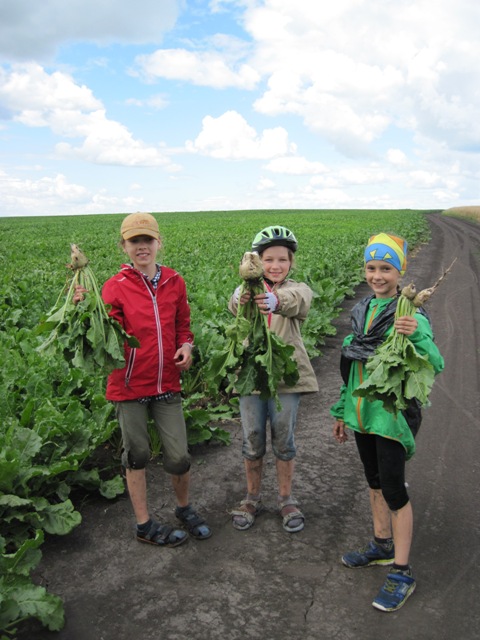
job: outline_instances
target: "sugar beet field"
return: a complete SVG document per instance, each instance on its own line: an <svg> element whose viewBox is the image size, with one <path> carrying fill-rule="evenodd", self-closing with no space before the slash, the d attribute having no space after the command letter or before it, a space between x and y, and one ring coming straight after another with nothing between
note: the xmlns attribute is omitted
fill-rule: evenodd
<svg viewBox="0 0 480 640"><path fill-rule="evenodd" d="M82 521L71 492L96 491L111 499L124 491L123 481L117 474L120 443L112 406L104 398L105 376L103 371L86 372L57 354L48 356L36 349L45 338L35 332L68 284L73 272L65 267L70 260L70 243L78 244L89 259L99 285L116 272L124 261L119 234L123 213L85 216L0 218L0 357L2 364L0 376L0 629L1 637L13 638L19 621L35 616L52 631L63 626L63 603L30 580L30 574L39 561L45 535L66 534ZM428 239L428 227L424 212L411 210L369 211L284 210L270 211L156 213L163 240L160 262L177 270L187 283L195 340L194 365L183 377L184 405L190 445L212 441L228 442L229 434L222 427L222 421L237 415L237 401L209 379L205 366L212 354L225 343L225 330L233 320L227 309L227 300L239 282L238 265L256 233L267 225L280 224L292 229L300 245L292 278L306 282L314 292L313 307L302 329L310 357L320 356L324 338L333 332L332 321L338 314L344 299L362 279L362 250L370 235L383 231L406 237L411 249ZM151 434L154 455L161 454L161 444Z"/></svg>

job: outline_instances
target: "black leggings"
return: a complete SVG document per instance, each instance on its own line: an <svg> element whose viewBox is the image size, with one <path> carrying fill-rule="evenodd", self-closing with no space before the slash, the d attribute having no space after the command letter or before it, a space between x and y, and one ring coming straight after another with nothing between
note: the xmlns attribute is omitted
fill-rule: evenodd
<svg viewBox="0 0 480 640"><path fill-rule="evenodd" d="M405 469L406 453L404 448L398 441L372 434L362 434L355 431L355 438L360 457L364 467L365 476L371 489L381 489L384 498L391 511L397 511L406 505L409 499L405 484Z"/></svg>

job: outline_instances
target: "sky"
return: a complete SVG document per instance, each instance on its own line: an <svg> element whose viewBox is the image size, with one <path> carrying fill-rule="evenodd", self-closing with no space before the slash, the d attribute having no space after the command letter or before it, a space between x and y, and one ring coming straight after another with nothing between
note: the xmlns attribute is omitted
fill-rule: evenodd
<svg viewBox="0 0 480 640"><path fill-rule="evenodd" d="M0 0L0 216L72 215L76 214L263 209L437 209L480 204L480 3L476 0L356 0L135 0Z"/></svg>

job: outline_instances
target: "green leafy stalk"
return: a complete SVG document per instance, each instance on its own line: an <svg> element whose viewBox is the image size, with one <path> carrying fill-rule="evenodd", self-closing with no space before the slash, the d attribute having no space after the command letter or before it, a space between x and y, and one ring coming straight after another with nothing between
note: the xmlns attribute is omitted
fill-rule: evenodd
<svg viewBox="0 0 480 640"><path fill-rule="evenodd" d="M243 270L241 265L240 273L244 279L240 289L238 310L235 322L226 329L226 343L223 349L213 352L209 360L208 375L217 386L227 379L226 393L234 390L243 396L258 392L262 399L274 398L278 401L278 385L282 381L289 386L295 385L299 377L297 364L294 358L294 347L285 343L280 337L270 331L268 324L268 316L261 313L253 297L264 292L262 276L263 269L257 255L248 253L243 258L247 257L255 262L255 255L260 265L248 262ZM250 292L250 299L244 304L239 303L243 293Z"/></svg>
<svg viewBox="0 0 480 640"><path fill-rule="evenodd" d="M45 538L42 530L35 530L34 537L25 541L14 553L7 553L4 538L0 537L0 592L2 596L0 600L0 631L8 635L1 638L16 637L16 626L32 617L36 618L51 631L59 631L64 625L64 613L62 601L59 597L48 593L44 587L34 585L30 577L30 573L40 560L41 554L39 548Z"/></svg>
<svg viewBox="0 0 480 640"><path fill-rule="evenodd" d="M414 397L423 406L430 404L428 398L433 385L435 375L434 368L426 357L418 353L412 343L406 335L398 333L394 327L392 331L386 339L378 348L373 356L369 358L365 366L369 377L353 392L353 396L365 398L370 401L380 400L387 411L396 415L399 411L406 410ZM430 297L434 289L425 290L417 294L413 284L403 289L398 301L395 315L395 319L404 316L413 316L420 305Z"/></svg>
<svg viewBox="0 0 480 640"><path fill-rule="evenodd" d="M48 316L36 329L36 334L50 333L46 340L38 347L38 351L51 355L60 351L67 361L89 373L93 373L99 368L108 373L115 369L125 367L124 342L137 349L141 345L136 338L127 334L118 322L108 314L110 307L103 302L97 280L86 258L76 245L72 245L72 264L68 265L74 272L65 297L61 292L54 306L49 312ZM81 301L74 303L73 298L78 285L87 291Z"/></svg>

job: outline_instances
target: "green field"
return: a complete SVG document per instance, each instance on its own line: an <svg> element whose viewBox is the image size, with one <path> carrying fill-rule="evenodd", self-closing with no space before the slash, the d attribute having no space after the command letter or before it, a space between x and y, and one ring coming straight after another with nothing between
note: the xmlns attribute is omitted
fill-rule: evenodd
<svg viewBox="0 0 480 640"><path fill-rule="evenodd" d="M35 350L45 337L34 333L70 279L70 243L77 243L88 257L100 284L116 272L125 258L119 245L119 230L124 214L90 216L13 218L0 218L0 357L2 364L0 379L0 594L0 632L23 616L35 616L52 629L62 625L63 608L59 601L30 583L29 573L38 562L44 534L66 534L82 519L70 498L73 487L99 491L108 498L123 492L123 482L112 470L118 463L119 437L111 406L104 398L105 376L100 370L92 374L73 367L60 356L46 356ZM157 213L164 246L160 262L176 269L186 279L196 344L194 366L183 376L184 402L190 444L212 441L228 442L228 434L222 427L222 419L235 416L237 401L207 379L205 365L210 355L224 343L226 326L233 320L227 310L227 301L239 282L238 265L256 233L268 225L279 224L291 228L300 243L293 278L307 282L315 294L311 311L301 330L311 358L320 355L326 337L334 332L332 321L339 313L342 302L362 280L362 254L369 236L382 231L405 237L411 248L430 237L424 212L408 210L384 211L284 211ZM100 447L109 453L100 473L96 457ZM152 441L156 453L161 452L161 443ZM28 609L21 603L28 591Z"/></svg>

